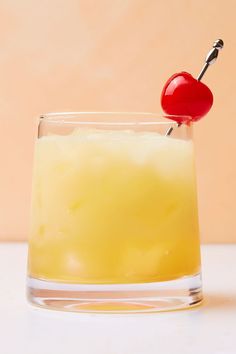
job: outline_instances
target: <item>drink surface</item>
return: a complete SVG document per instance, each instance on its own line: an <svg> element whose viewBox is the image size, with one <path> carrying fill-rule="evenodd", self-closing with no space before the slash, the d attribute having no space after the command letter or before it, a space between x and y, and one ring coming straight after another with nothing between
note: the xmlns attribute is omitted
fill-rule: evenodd
<svg viewBox="0 0 236 354"><path fill-rule="evenodd" d="M192 142L166 137L153 132L147 132L91 130L82 128L67 136L46 136L37 140L35 151L35 163L33 183L32 212L31 231L29 245L29 274L34 277L47 280L76 283L131 283L164 281L198 273L200 269L199 241Z"/></svg>

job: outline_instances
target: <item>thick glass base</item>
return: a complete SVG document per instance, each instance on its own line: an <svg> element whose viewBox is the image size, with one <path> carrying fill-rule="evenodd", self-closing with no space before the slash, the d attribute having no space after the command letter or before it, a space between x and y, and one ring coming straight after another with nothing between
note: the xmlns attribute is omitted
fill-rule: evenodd
<svg viewBox="0 0 236 354"><path fill-rule="evenodd" d="M197 275L185 277L170 281L150 283L132 284L106 284L102 285L80 284L72 284L51 282L30 277L28 279L28 299L34 305L50 309L67 311L112 313L153 312L183 309L199 304L202 300L201 283L201 277L198 273Z"/></svg>

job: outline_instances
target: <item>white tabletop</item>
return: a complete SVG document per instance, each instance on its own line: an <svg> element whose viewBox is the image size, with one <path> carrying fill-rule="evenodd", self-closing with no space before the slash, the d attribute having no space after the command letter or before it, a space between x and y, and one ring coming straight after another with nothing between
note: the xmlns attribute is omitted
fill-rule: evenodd
<svg viewBox="0 0 236 354"><path fill-rule="evenodd" d="M27 252L27 246L23 244L0 244L0 354L7 354L158 354L173 354L177 353L186 354L236 354L236 245L203 246L202 250L205 303L201 307L190 310L164 313L131 315L108 315L67 313L44 310L34 308L27 304L25 297L25 276Z"/></svg>

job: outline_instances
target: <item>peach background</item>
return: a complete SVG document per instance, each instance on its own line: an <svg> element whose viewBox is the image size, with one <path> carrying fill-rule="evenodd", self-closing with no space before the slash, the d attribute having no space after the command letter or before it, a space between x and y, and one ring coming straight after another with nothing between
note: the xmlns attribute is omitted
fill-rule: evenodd
<svg viewBox="0 0 236 354"><path fill-rule="evenodd" d="M13 239L21 240L27 237L29 218L29 208L33 146L37 116L44 111L85 110L106 110L151 111L160 112L159 95L164 82L173 73L183 70L189 71L195 75L199 72L204 58L215 38L222 37L226 44L217 63L209 71L204 80L214 91L215 103L209 116L197 124L195 130L199 196L200 220L202 239L209 242L236 242L235 194L236 180L235 154L236 150L235 65L236 42L235 27L236 4L234 0L181 0L177 1L137 0L43 0L39 1L25 0L0 0L0 41L1 45L0 60L0 238L4 240Z"/></svg>

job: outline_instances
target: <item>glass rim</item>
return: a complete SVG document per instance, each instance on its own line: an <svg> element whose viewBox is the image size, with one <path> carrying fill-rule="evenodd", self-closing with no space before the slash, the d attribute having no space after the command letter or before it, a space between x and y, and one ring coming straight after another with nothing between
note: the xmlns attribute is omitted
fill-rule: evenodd
<svg viewBox="0 0 236 354"><path fill-rule="evenodd" d="M149 112L121 111L69 111L67 112L51 112L43 114L39 117L40 121L44 121L49 123L78 124L95 124L118 125L132 125L136 124L147 125L163 125L178 124L178 118L181 118L181 122L189 122L192 117L185 115L170 115L162 113ZM101 114L104 120L97 120L96 118L87 120L79 120L75 121L70 119L77 119L81 117L92 116L97 117ZM112 120L107 120L103 117L110 117L108 116L115 118ZM121 119L123 116L123 120Z"/></svg>

